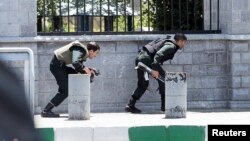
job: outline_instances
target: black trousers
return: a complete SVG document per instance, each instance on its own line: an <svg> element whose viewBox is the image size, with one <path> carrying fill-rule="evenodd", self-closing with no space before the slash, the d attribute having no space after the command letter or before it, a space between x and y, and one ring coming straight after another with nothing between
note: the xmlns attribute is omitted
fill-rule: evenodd
<svg viewBox="0 0 250 141"><path fill-rule="evenodd" d="M149 83L149 81L145 80L144 73L145 72L139 69L137 69L137 76L138 78L137 87L133 93L132 96L133 99L138 100L140 99L143 94L144 94L148 87ZM165 84L158 80L159 89L159 93L161 96L161 100L164 101L165 101ZM140 59L136 58L135 63L137 67L138 62L143 62L141 63L147 64L142 61L144 60L138 60ZM165 73L164 72L160 72L160 75L165 76Z"/></svg>
<svg viewBox="0 0 250 141"><path fill-rule="evenodd" d="M58 86L59 86L57 94L52 98L50 102L56 106L57 106L63 102L68 96L68 74L76 74L77 72L72 68L65 66L65 63L61 62L63 61L58 60L56 56L54 56L50 63L50 70L52 74L53 74L56 80Z"/></svg>

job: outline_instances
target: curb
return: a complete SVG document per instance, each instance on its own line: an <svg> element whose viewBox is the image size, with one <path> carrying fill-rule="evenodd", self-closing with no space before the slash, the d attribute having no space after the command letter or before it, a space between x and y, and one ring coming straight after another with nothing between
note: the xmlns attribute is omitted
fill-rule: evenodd
<svg viewBox="0 0 250 141"><path fill-rule="evenodd" d="M38 128L37 130L38 134L40 134L42 141L55 141L55 140L54 137L55 139L54 134L54 129L52 128Z"/></svg>
<svg viewBox="0 0 250 141"><path fill-rule="evenodd" d="M205 141L206 135L205 137L206 126L186 126L176 125L174 126L150 126L128 127L84 127L62 128L37 128L38 132L42 137L44 141Z"/></svg>
<svg viewBox="0 0 250 141"><path fill-rule="evenodd" d="M142 127L135 127L129 128L129 137L130 141L167 141L167 134L166 129L168 129L164 126L146 126Z"/></svg>

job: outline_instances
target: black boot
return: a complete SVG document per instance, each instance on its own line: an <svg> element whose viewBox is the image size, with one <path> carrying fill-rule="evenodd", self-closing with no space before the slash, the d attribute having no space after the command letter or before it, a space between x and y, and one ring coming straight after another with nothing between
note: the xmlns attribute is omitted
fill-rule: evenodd
<svg viewBox="0 0 250 141"><path fill-rule="evenodd" d="M163 95L161 95L161 111L163 111L164 113L165 109L165 96Z"/></svg>
<svg viewBox="0 0 250 141"><path fill-rule="evenodd" d="M44 109L41 114L42 117L60 117L59 114L56 114L51 111L54 107L54 105L50 102L49 102Z"/></svg>
<svg viewBox="0 0 250 141"><path fill-rule="evenodd" d="M133 99L130 99L129 103L126 105L125 110L125 111L133 113L141 113L141 110L135 107L136 100L132 98Z"/></svg>

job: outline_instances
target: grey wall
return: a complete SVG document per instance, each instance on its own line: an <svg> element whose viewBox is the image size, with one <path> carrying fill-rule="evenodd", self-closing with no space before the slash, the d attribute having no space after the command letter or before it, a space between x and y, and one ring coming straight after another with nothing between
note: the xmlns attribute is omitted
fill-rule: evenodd
<svg viewBox="0 0 250 141"><path fill-rule="evenodd" d="M137 54L138 48L147 42L163 35L137 35L89 36L85 35L81 36L59 36L61 37L47 36L42 37L36 35L36 0L0 0L0 47L29 47L34 51L35 59L36 86L35 91L35 110L38 114L41 110L55 94L57 90L57 86L55 81L49 70L49 64L50 60L53 56L53 50L77 39L85 43L88 41L97 41L102 47L101 54L94 60L88 61L86 65L99 68L102 73L91 86L91 94L92 111L108 112L122 111L136 85L136 73L134 70L134 60ZM169 71L185 71L188 75L188 109L194 109L198 108L207 109L230 108L234 109L245 108L250 108L250 65L250 52L249 48L250 38L250 21L249 23L250 0L220 0L220 27L223 34L211 35L188 35L189 41L188 45L183 51L179 51L172 62L166 62L163 67ZM147 92L138 103L138 107L149 110L160 108L160 96L155 92ZM22 62L13 62L7 61L6 63L16 71L22 81L22 75L23 67ZM205 22L205 29L208 29L209 15L209 7L206 0L204 4ZM212 29L216 29L217 25L216 13L216 6L214 6L212 24ZM67 112L67 100L62 105L54 110L61 112ZM150 85L152 90L157 89L156 80L151 80ZM214 1L212 5L217 5Z"/></svg>
<svg viewBox="0 0 250 141"><path fill-rule="evenodd" d="M220 0L220 26L223 33L232 34L249 34L250 32L250 0Z"/></svg>
<svg viewBox="0 0 250 141"><path fill-rule="evenodd" d="M211 0L203 0L204 2L204 29L206 30L210 30L210 21L211 23L211 30L218 30L218 0L212 0L210 5L210 1ZM210 17L210 7L211 5L211 20ZM221 10L220 11L221 13Z"/></svg>
<svg viewBox="0 0 250 141"><path fill-rule="evenodd" d="M229 93L231 101L230 104L230 108L235 109L235 108L244 107L249 104L250 94L250 88L249 90L250 84L250 60L249 41L230 41L229 43L228 41L230 55L229 56L229 66L230 70L229 75L230 80L229 87Z"/></svg>
<svg viewBox="0 0 250 141"><path fill-rule="evenodd" d="M37 14L36 9L37 11L36 4L36 0L1 0L0 3L0 37L7 37L5 36L12 37L16 37L20 36L25 37L29 37L36 36L37 32L36 31L36 24L37 18L36 20L37 15L35 14Z"/></svg>
<svg viewBox="0 0 250 141"><path fill-rule="evenodd" d="M250 15L250 0L219 0L220 5L219 8L219 29L222 30L222 33L227 34L249 34L250 32ZM218 11L218 5L217 0L212 0L211 3L212 1L211 7L212 5L211 14L212 18L210 19L210 1L208 0L204 0L204 29L206 30L210 30L210 20L212 24L211 27L212 30L216 30L218 26L218 15L217 17Z"/></svg>
<svg viewBox="0 0 250 141"><path fill-rule="evenodd" d="M169 61L164 64L164 68L168 71L174 71L187 72L188 76L188 109L213 109L230 108L235 109L250 108L250 64L250 52L249 48L250 38L249 36L222 35L188 35L189 41L187 46L182 51L178 51L171 63ZM95 40L101 45L101 53L96 59L86 61L86 66L95 67L101 70L101 75L95 78L95 82L91 84L91 110L94 112L119 112L123 111L125 105L128 101L132 92L136 87L137 80L134 68L134 60L140 47L147 42L163 35L124 35L122 36L87 36L47 37L23 38L17 42L11 43L7 40L1 42L1 47L8 46L28 46L34 51L36 62L36 71L35 106L37 114L57 92L57 85L53 76L49 70L49 63L53 55L54 50L72 41L77 39L86 44L89 41ZM155 80L151 79L150 85L151 91L147 91L138 103L137 106L144 110L160 110L160 97L156 91L157 85ZM17 62L7 62L17 71L23 69L21 64ZM63 112L67 112L67 100L54 111ZM18 76L23 76L20 72Z"/></svg>

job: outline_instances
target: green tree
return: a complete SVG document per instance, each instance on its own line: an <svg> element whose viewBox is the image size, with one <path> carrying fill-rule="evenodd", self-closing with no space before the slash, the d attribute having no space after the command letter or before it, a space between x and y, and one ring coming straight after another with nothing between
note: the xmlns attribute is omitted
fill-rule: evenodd
<svg viewBox="0 0 250 141"><path fill-rule="evenodd" d="M156 12L154 21L154 27L161 31L165 29L166 30L202 30L203 26L203 14L202 8L203 0L153 0L153 5L156 5Z"/></svg>
<svg viewBox="0 0 250 141"><path fill-rule="evenodd" d="M148 29L156 31L171 30L202 30L203 26L203 13L202 8L203 0L141 0L141 7L133 12L134 7L133 8L132 0L37 0L38 30L38 32L41 31L42 23L46 23L46 25L42 31L48 32L60 30L61 31L76 31L76 23L74 19L79 18L74 15L83 16L90 16L97 22L103 23L95 27L94 31L103 31L104 25L105 18L111 20L113 29L115 31L128 31L128 19L133 20L132 28L136 30L140 30L142 26L145 31L149 30ZM68 23L68 13L70 16L70 23ZM131 19L132 13L136 14ZM138 0L134 0L134 2L138 2ZM66 16L64 17L58 17L60 16ZM107 18L108 15L111 18ZM62 27L57 27L59 25Z"/></svg>
<svg viewBox="0 0 250 141"><path fill-rule="evenodd" d="M55 22L59 22L59 18L55 16L59 14L58 10L59 8L59 1L64 2L68 0L37 0L37 24L38 32L41 32L42 30L46 32L50 32L55 30L53 29L59 29L58 24L55 24ZM42 26L45 22L45 27ZM45 28L43 30L42 27Z"/></svg>

